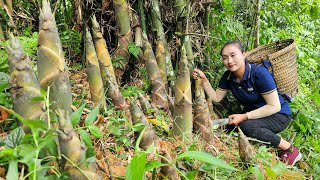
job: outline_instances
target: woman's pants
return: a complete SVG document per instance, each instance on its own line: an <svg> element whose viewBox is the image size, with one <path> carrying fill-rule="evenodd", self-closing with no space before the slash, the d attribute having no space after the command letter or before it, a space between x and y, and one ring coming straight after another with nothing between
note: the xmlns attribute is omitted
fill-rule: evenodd
<svg viewBox="0 0 320 180"><path fill-rule="evenodd" d="M281 139L276 133L283 131L289 124L292 116L279 113L277 113L270 116L262 118L246 120L240 123L240 127L243 132L246 136L255 138L262 141L269 142L270 142L272 147L278 147L279 144ZM228 125L227 128L229 130L234 129L234 125L232 128L232 125Z"/></svg>

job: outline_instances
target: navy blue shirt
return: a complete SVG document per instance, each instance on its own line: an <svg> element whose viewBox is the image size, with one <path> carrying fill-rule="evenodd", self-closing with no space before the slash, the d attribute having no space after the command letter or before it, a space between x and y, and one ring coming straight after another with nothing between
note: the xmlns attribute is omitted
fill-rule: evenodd
<svg viewBox="0 0 320 180"><path fill-rule="evenodd" d="M224 73L220 80L219 87L220 89L227 90L229 89L237 100L244 106L244 112L248 112L259 108L267 104L262 95L267 94L273 91L277 88L276 84L272 75L266 67L259 65L260 66L246 62L245 66L245 71L242 80L238 83L234 74L228 70ZM279 113L290 115L292 114L292 112L287 101L278 93L281 106L281 109Z"/></svg>

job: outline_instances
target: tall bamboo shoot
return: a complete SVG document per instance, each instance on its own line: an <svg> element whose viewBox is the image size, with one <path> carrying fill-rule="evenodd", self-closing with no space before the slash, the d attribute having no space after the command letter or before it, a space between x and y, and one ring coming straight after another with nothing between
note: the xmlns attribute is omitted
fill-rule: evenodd
<svg viewBox="0 0 320 180"><path fill-rule="evenodd" d="M143 48L144 54L143 52L143 57L146 67L148 74L148 76L151 82L152 90L152 101L153 105L157 108L166 109L168 108L167 94L166 93L165 85L161 77L159 70L154 53L150 44L146 36L146 34L143 34Z"/></svg>
<svg viewBox="0 0 320 180"><path fill-rule="evenodd" d="M63 54L62 47L58 33L58 30L48 0L42 0L42 8L40 11L39 33L38 46L38 59L37 63L38 67L38 73L41 87L46 89L50 85L50 91L49 98L53 103L50 109L59 114L59 138L60 150L63 156L62 168L69 172L71 179L100 179L100 178L93 164L87 164L85 157L86 147L81 143L79 138L73 128L70 120L72 96L71 95L71 91L67 68ZM74 166L75 163L77 167Z"/></svg>
<svg viewBox="0 0 320 180"><path fill-rule="evenodd" d="M8 55L11 78L10 79L11 91L13 102L13 107L15 111L25 119L37 119L41 117L44 113L45 107L44 101L35 101L34 98L41 96L39 83L31 66L30 61L28 57L24 52L21 44L18 39L14 38L12 34L10 34L10 45L7 47L9 56ZM29 132L29 130L25 125L23 127L25 131Z"/></svg>
<svg viewBox="0 0 320 180"><path fill-rule="evenodd" d="M100 29L99 23L97 21L95 16L93 16L92 19L92 35L94 42L96 50L97 56L100 62L101 74L103 78L105 77L105 73L109 73L112 78L115 78L114 67L113 69L111 58L107 47L106 42ZM104 69L106 69L109 71L104 71Z"/></svg>
<svg viewBox="0 0 320 180"><path fill-rule="evenodd" d="M179 69L177 78L175 94L174 118L173 127L173 135L178 138L184 140L189 138L192 134L192 122L193 118L192 111L192 98L191 91L190 72L188 66L186 51L183 45L181 51L181 57L179 65Z"/></svg>
<svg viewBox="0 0 320 180"><path fill-rule="evenodd" d="M86 53L86 58L87 70L89 86L90 90L91 98L95 105L99 104L100 102L105 103L104 94L103 83L101 77L98 59L96 53L92 40L92 38L90 32L87 27L86 32L86 43L85 47Z"/></svg>
<svg viewBox="0 0 320 180"><path fill-rule="evenodd" d="M205 98L204 89L203 91L202 83L200 79L195 80L195 93L194 112L194 123L193 121L194 130L201 135L204 140L208 143L213 143L214 141L214 137L212 133L211 134L211 129L210 114L207 102Z"/></svg>

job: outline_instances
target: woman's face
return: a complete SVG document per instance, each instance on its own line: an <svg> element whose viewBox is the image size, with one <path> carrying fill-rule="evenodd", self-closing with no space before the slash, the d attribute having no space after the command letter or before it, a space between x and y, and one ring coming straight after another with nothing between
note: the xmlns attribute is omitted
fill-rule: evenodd
<svg viewBox="0 0 320 180"><path fill-rule="evenodd" d="M240 67L244 66L245 62L245 53L241 52L240 47L236 44L230 44L226 46L225 46L223 50L222 51L222 56L223 62L225 66L229 71L233 72L237 71Z"/></svg>

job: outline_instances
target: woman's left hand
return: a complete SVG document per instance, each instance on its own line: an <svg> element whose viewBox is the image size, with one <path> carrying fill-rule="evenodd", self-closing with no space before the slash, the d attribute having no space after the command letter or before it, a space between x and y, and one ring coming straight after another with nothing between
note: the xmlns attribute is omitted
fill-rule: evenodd
<svg viewBox="0 0 320 180"><path fill-rule="evenodd" d="M239 124L243 121L248 119L247 114L232 114L234 115L230 115L228 118L232 120L228 123L231 124L237 125Z"/></svg>

